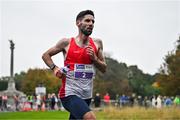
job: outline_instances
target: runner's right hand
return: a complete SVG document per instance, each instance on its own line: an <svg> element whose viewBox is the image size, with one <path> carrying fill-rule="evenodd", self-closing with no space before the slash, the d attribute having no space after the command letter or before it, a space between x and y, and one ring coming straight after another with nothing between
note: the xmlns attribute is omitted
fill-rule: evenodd
<svg viewBox="0 0 180 120"><path fill-rule="evenodd" d="M59 67L56 66L53 71L54 75L59 78L61 79L63 77L63 73L61 72Z"/></svg>

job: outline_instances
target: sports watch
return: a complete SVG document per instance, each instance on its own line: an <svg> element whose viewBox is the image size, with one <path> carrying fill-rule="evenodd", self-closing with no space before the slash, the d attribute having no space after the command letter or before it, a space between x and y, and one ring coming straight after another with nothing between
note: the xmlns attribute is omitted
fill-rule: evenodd
<svg viewBox="0 0 180 120"><path fill-rule="evenodd" d="M56 66L53 62L49 67L52 71Z"/></svg>

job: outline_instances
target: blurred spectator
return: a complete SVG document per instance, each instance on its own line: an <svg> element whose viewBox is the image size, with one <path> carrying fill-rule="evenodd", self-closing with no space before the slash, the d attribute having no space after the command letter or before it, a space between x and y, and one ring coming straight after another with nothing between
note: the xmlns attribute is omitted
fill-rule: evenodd
<svg viewBox="0 0 180 120"><path fill-rule="evenodd" d="M2 109L2 96L0 94L0 112Z"/></svg>
<svg viewBox="0 0 180 120"><path fill-rule="evenodd" d="M157 103L156 107L158 108L161 108L162 106L162 102L161 97L162 96L158 95L157 100L156 99Z"/></svg>
<svg viewBox="0 0 180 120"><path fill-rule="evenodd" d="M127 97L123 94L124 95L120 96L120 106L122 106L122 107L126 105L127 99Z"/></svg>
<svg viewBox="0 0 180 120"><path fill-rule="evenodd" d="M176 106L180 106L180 99L179 95L177 95L174 100L175 101L173 101Z"/></svg>
<svg viewBox="0 0 180 120"><path fill-rule="evenodd" d="M51 109L54 110L55 110L55 105L58 101L58 100L54 92L51 97Z"/></svg>
<svg viewBox="0 0 180 120"><path fill-rule="evenodd" d="M110 98L109 93L106 93L105 97L104 95L104 103L105 105L109 105L110 103Z"/></svg>
<svg viewBox="0 0 180 120"><path fill-rule="evenodd" d="M2 106L3 110L7 110L7 103L8 97L5 93L2 97Z"/></svg>
<svg viewBox="0 0 180 120"><path fill-rule="evenodd" d="M172 101L170 97L167 96L164 101L164 105L167 106L171 106L172 105Z"/></svg>
<svg viewBox="0 0 180 120"><path fill-rule="evenodd" d="M28 95L28 101L30 104L32 109L33 107L33 95Z"/></svg>
<svg viewBox="0 0 180 120"><path fill-rule="evenodd" d="M143 103L144 103L145 108L148 108L150 106L150 102L147 96L145 96L144 99Z"/></svg>
<svg viewBox="0 0 180 120"><path fill-rule="evenodd" d="M141 106L143 105L144 98L143 97L139 95L137 99L138 101L138 105Z"/></svg>
<svg viewBox="0 0 180 120"><path fill-rule="evenodd" d="M129 97L129 103L132 108L134 104L135 95L131 94L133 95Z"/></svg>
<svg viewBox="0 0 180 120"><path fill-rule="evenodd" d="M157 104L156 97L157 96L153 95L152 100L152 107L154 107L155 108Z"/></svg>
<svg viewBox="0 0 180 120"><path fill-rule="evenodd" d="M51 109L51 95L50 92L47 96L46 103L46 109L49 110Z"/></svg>
<svg viewBox="0 0 180 120"><path fill-rule="evenodd" d="M114 105L117 106L119 106L120 102L119 104L119 94L116 94L115 103Z"/></svg>
<svg viewBox="0 0 180 120"><path fill-rule="evenodd" d="M41 110L41 96L39 95L37 95L36 100L36 102L38 110Z"/></svg>
<svg viewBox="0 0 180 120"><path fill-rule="evenodd" d="M18 95L14 95L14 99L15 105L16 109L15 107L16 111L19 111L18 107L19 103L19 96Z"/></svg>
<svg viewBox="0 0 180 120"><path fill-rule="evenodd" d="M101 101L101 99L99 93L96 93L96 95L94 99L94 103L95 107L100 107Z"/></svg>

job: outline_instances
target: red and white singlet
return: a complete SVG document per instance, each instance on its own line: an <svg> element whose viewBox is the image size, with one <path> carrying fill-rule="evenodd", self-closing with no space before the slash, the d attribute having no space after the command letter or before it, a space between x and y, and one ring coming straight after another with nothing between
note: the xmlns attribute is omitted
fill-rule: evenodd
<svg viewBox="0 0 180 120"><path fill-rule="evenodd" d="M84 99L87 99L92 97L93 81L95 74L95 68L90 57L87 53L86 51L86 47L79 47L76 43L74 38L71 38L70 43L69 50L67 51L67 55L64 62L64 66L69 66L70 71L67 72L66 77L62 79L62 83L61 87L59 91L60 98L62 98L71 95L76 95ZM96 54L97 54L97 49L91 37L88 44L93 47Z"/></svg>

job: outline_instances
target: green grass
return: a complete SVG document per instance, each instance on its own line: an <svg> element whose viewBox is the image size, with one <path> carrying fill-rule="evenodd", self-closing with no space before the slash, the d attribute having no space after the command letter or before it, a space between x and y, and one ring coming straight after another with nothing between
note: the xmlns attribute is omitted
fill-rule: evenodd
<svg viewBox="0 0 180 120"><path fill-rule="evenodd" d="M104 109L103 109L100 111L94 111L95 115L96 113L97 120L180 120L180 108L175 107L158 109L153 109L151 108L147 109L138 107L128 108L121 108L123 109L112 107L108 107ZM1 112L0 115L0 120L68 120L69 116L69 113L65 111L53 111L37 112L33 111L35 112Z"/></svg>
<svg viewBox="0 0 180 120"><path fill-rule="evenodd" d="M68 120L69 113L64 111L52 111L40 112L34 111L32 112L4 112L0 113L0 120Z"/></svg>

